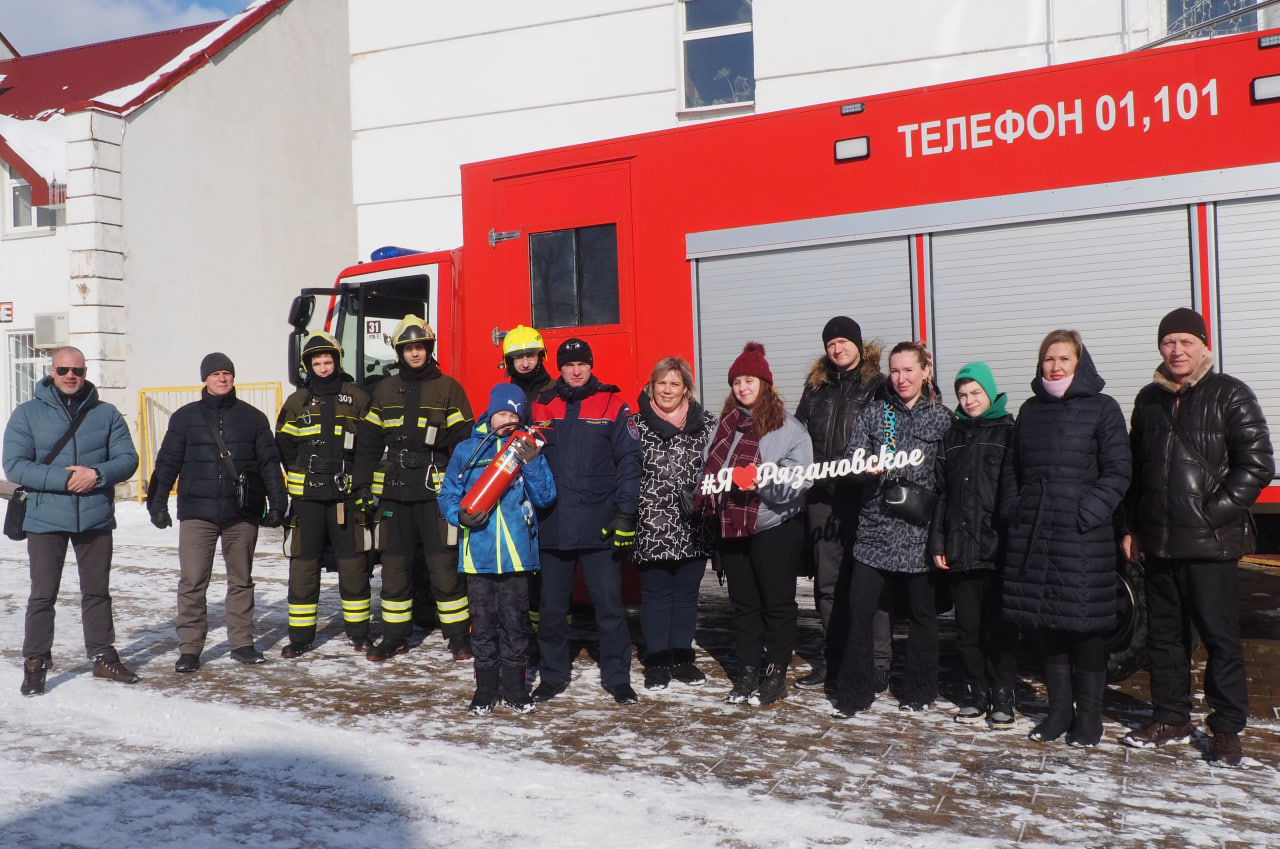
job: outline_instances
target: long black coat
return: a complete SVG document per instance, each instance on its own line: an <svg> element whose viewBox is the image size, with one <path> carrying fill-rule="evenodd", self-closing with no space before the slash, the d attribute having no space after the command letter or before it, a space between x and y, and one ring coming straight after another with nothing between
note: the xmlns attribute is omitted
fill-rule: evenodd
<svg viewBox="0 0 1280 849"><path fill-rule="evenodd" d="M1134 478L1129 494L1130 523L1146 553L1155 557L1206 560L1234 561L1252 550L1248 509L1272 478L1274 467L1272 448L1262 408L1252 390L1239 379L1207 370L1188 385L1180 388L1157 370L1155 381L1138 393L1132 418L1131 443L1134 455Z"/></svg>
<svg viewBox="0 0 1280 849"><path fill-rule="evenodd" d="M1115 518L1130 482L1132 463L1124 416L1116 400L1100 392L1105 385L1086 349L1082 354L1072 383L1061 400L1046 393L1038 374L1032 382L1033 396L1022 405L1015 427L1011 456L1004 475L1002 511L1008 523L1008 548L1004 576L1004 606L1006 618L1020 626L1082 633L1104 631L1114 627L1118 538Z"/></svg>
<svg viewBox="0 0 1280 849"><path fill-rule="evenodd" d="M268 491L269 506L283 513L288 506L279 454L271 426L264 414L253 406L237 399L233 390L226 396L212 396L204 389L200 400L183 406L173 414L157 455L147 497L148 505L167 504L169 493L176 479L178 483L177 519L199 519L223 525L239 521L235 496L235 482L225 462L221 460L215 438L203 410L208 410L221 428L222 437L237 472L249 470L260 473Z"/></svg>
<svg viewBox="0 0 1280 849"><path fill-rule="evenodd" d="M994 419L975 419L964 416L955 417L938 453L935 475L938 498L931 527L927 553L930 557L940 554L947 556L949 570L953 573L979 569L992 570L1002 568L1005 549L1004 524L1000 517L1000 488L1003 468L1014 429L1014 416L1007 415Z"/></svg>

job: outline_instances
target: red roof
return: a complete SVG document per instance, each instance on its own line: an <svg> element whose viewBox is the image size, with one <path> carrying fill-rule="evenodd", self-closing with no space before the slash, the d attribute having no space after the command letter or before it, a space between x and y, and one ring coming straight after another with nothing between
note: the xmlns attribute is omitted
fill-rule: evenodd
<svg viewBox="0 0 1280 849"><path fill-rule="evenodd" d="M23 120L39 119L56 112L78 112L92 107L125 115L173 87L284 5L290 0L252 0L244 11L228 20L0 61L0 114ZM41 206L49 203L49 175L40 175L17 155L0 135L0 158L12 165L32 186L34 203ZM100 96L151 79L124 103L102 103ZM185 57L162 75L157 75L161 69L183 56L192 46L221 28L220 35L201 50Z"/></svg>

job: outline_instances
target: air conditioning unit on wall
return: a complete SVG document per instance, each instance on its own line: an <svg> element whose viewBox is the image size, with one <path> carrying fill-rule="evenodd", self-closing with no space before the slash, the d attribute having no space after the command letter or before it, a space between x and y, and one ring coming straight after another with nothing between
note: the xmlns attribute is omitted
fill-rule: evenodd
<svg viewBox="0 0 1280 849"><path fill-rule="evenodd" d="M54 349L68 344L68 313L43 313L34 315L34 347L38 349Z"/></svg>

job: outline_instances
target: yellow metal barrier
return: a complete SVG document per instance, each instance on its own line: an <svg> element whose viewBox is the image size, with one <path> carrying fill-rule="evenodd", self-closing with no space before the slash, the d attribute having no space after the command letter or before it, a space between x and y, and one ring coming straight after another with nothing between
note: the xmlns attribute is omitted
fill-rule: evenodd
<svg viewBox="0 0 1280 849"><path fill-rule="evenodd" d="M200 399L203 385L179 387L146 388L139 391L139 503L144 502L153 470L155 457L174 411L184 405ZM272 425L282 404L282 386L280 382L235 384L236 397L263 411Z"/></svg>

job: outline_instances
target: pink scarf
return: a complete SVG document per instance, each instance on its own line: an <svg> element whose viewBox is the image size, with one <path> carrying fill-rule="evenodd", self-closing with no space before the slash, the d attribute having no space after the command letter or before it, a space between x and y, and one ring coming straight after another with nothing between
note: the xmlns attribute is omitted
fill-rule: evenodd
<svg viewBox="0 0 1280 849"><path fill-rule="evenodd" d="M1042 377L1042 385L1047 393L1053 397L1059 399L1063 398L1074 378L1074 373L1056 381Z"/></svg>
<svg viewBox="0 0 1280 849"><path fill-rule="evenodd" d="M659 405L654 401L651 405L652 411L661 419L671 424L678 430L682 431L686 423L689 407L689 399L682 399L681 405L669 414L661 409Z"/></svg>

